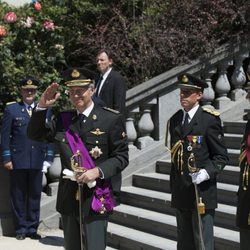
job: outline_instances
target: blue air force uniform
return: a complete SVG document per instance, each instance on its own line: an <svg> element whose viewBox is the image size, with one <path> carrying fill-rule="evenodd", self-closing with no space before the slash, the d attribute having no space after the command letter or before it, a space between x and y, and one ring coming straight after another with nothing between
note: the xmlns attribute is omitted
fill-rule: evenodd
<svg viewBox="0 0 250 250"><path fill-rule="evenodd" d="M13 102L7 104L3 116L1 134L1 146L3 163L12 162L13 168L10 172L10 183L11 203L16 234L17 236L21 234L24 239L26 235L31 235L36 234L39 223L40 203L42 188L42 177L43 175L42 170L44 161L53 162L53 149L52 145L34 141L28 138L26 132L30 117L25 102Z"/></svg>

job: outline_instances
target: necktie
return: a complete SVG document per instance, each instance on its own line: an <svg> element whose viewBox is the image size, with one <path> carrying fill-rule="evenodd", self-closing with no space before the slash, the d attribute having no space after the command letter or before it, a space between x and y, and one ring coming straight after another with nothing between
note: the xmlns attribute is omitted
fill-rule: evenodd
<svg viewBox="0 0 250 250"><path fill-rule="evenodd" d="M99 95L99 92L102 80L103 80L103 76L101 74L97 82L96 86L96 90L95 94L98 98Z"/></svg>
<svg viewBox="0 0 250 250"><path fill-rule="evenodd" d="M189 114L186 112L185 114L184 121L182 125L182 131L184 132L187 128L189 123L188 118L189 120Z"/></svg>
<svg viewBox="0 0 250 250"><path fill-rule="evenodd" d="M27 110L30 117L32 116L32 107L30 106L29 105Z"/></svg>
<svg viewBox="0 0 250 250"><path fill-rule="evenodd" d="M86 116L84 114L80 114L78 115L80 127L81 129L83 126L84 121L85 123Z"/></svg>

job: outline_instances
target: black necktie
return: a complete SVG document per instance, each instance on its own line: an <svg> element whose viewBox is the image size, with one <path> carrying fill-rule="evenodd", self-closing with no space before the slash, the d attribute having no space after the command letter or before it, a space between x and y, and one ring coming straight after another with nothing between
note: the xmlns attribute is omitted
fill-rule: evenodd
<svg viewBox="0 0 250 250"><path fill-rule="evenodd" d="M78 115L80 127L81 129L83 126L84 121L85 123L86 116L84 114L80 114Z"/></svg>
<svg viewBox="0 0 250 250"><path fill-rule="evenodd" d="M101 74L97 82L96 86L96 90L95 94L98 98L98 93L101 85L102 79L103 81L103 77Z"/></svg>
<svg viewBox="0 0 250 250"><path fill-rule="evenodd" d="M187 128L189 123L188 118L189 120L189 114L186 112L185 114L184 121L182 125L182 131L184 132Z"/></svg>

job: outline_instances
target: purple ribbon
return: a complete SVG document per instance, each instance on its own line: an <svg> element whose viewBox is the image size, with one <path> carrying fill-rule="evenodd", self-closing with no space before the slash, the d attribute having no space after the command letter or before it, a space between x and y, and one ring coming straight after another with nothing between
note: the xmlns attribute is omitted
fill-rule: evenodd
<svg viewBox="0 0 250 250"><path fill-rule="evenodd" d="M66 113L66 112L61 114L62 119L66 137L69 143L71 149L74 155L78 150L79 150L82 156L82 167L86 169L91 169L95 167L95 165L86 148L83 142L77 133L76 133L69 128L70 122L72 118L72 113ZM98 181L95 189L94 196L92 202L91 207L94 211L99 213L110 212L112 211L115 205L115 203L111 195L110 188L110 182L105 181L105 183L101 186L98 185Z"/></svg>
<svg viewBox="0 0 250 250"><path fill-rule="evenodd" d="M110 190L108 185L107 182L105 186L105 183L103 187L101 187L97 186L95 190L95 194L91 205L92 209L96 212L103 213L106 211L110 212L111 211L112 211L115 205L114 201L110 193Z"/></svg>

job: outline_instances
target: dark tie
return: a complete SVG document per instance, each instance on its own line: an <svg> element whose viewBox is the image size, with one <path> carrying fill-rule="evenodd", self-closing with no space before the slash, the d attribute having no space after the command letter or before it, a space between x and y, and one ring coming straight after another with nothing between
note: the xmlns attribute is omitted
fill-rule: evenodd
<svg viewBox="0 0 250 250"><path fill-rule="evenodd" d="M85 123L86 118L87 117L83 114L80 114L78 115L80 127L81 129L83 126L84 121Z"/></svg>
<svg viewBox="0 0 250 250"><path fill-rule="evenodd" d="M185 132L187 128L189 123L188 118L189 120L189 114L186 112L185 114L184 121L182 125L182 131Z"/></svg>
<svg viewBox="0 0 250 250"><path fill-rule="evenodd" d="M96 90L95 94L98 98L98 93L100 89L101 83L103 79L103 77L101 74L97 82L96 86Z"/></svg>

